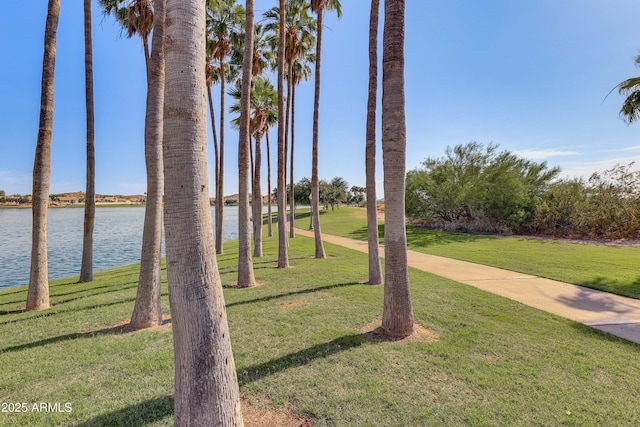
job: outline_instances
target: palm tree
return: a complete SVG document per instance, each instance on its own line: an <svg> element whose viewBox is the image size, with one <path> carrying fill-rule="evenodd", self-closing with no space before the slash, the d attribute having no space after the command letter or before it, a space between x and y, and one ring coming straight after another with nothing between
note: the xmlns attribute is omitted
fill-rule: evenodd
<svg viewBox="0 0 640 427"><path fill-rule="evenodd" d="M262 203L261 180L261 168L262 160L261 139L267 134L269 127L277 121L276 107L277 103L277 94L271 82L261 77L253 78L253 85L251 89L250 112L250 133L255 141L255 166L253 172L252 214L253 218L254 248L254 257L263 257L262 244ZM228 94L236 100L229 110L235 113L241 112L241 87L237 85L235 89ZM233 122L239 125L239 119L235 119Z"/></svg>
<svg viewBox="0 0 640 427"><path fill-rule="evenodd" d="M285 128L285 154L291 141L291 146L289 166L290 182L293 183L294 135L295 87L303 77L306 80L311 74L311 70L308 64L315 61L315 55L310 51L315 42L316 21L308 13L309 3L305 0L291 0L286 3L286 35L285 60L287 87L287 96ZM276 32L280 17L280 10L277 6L264 13L264 17L268 22L266 29ZM290 238L295 237L294 225L295 207L293 196L293 185L290 185L289 189L290 214ZM285 158L285 176L287 167ZM289 129L292 135L289 140Z"/></svg>
<svg viewBox="0 0 640 427"><path fill-rule="evenodd" d="M100 0L105 13L112 13L122 25L127 28L129 38L138 33L143 42L147 75L147 91L145 125L145 156L147 180L147 197L145 209L140 273L136 301L130 325L131 329L145 328L162 323L161 296L161 262L163 183L164 179L162 165L163 114L164 94L164 0L158 0L154 2L156 17L148 0ZM148 39L153 29L152 52L149 52Z"/></svg>
<svg viewBox="0 0 640 427"><path fill-rule="evenodd" d="M149 39L153 26L153 11L152 6L149 0L99 0L101 6L106 14L113 14L116 19L127 31L127 36L130 38L137 34L142 38L146 67L148 71L150 58Z"/></svg>
<svg viewBox="0 0 640 427"><path fill-rule="evenodd" d="M285 142L286 128L285 124L284 85L285 68L286 24L286 13L285 0L279 0L279 4L280 16L277 35L278 37L278 53L277 57L278 83L278 170L277 198L278 208L278 231L279 235L278 264L278 268L289 268L287 237L286 234L286 184L285 165L286 159Z"/></svg>
<svg viewBox="0 0 640 427"><path fill-rule="evenodd" d="M248 184L249 166L251 105L250 104L252 79L254 25L254 9L253 0L246 0L246 13L244 40L244 53L242 69L242 78L240 108L240 126L238 150L239 200L238 236L239 240L238 271L238 287L244 288L256 286L253 268L250 239L249 192ZM254 193L253 204L255 205L257 201Z"/></svg>
<svg viewBox="0 0 640 427"><path fill-rule="evenodd" d="M54 77L57 29L60 7L60 0L49 0L47 14L44 39L44 50L42 72L41 95L39 127L34 161L33 176L32 203L32 244L30 276L26 306L26 310L40 310L49 308L48 264L47 249L47 214L49 199L51 164L51 147L54 101Z"/></svg>
<svg viewBox="0 0 640 427"><path fill-rule="evenodd" d="M232 39L241 31L241 24L245 12L243 7L237 4L235 0L207 0L207 35L211 37L212 43L210 58L217 61L220 81L220 106L219 149L217 155L219 163L215 166L217 179L215 197L216 201L215 214L216 233L215 237L216 245L216 253L223 254L224 185L225 111L225 98L228 69L226 62L232 50Z"/></svg>
<svg viewBox="0 0 640 427"><path fill-rule="evenodd" d="M321 233L319 207L318 157L318 136L319 114L320 80L322 35L324 10L336 10L338 17L341 17L341 3L337 0L311 0L311 10L317 14L316 60L315 69L315 86L313 122L312 161L312 211L314 227L315 243L315 258L326 258Z"/></svg>
<svg viewBox="0 0 640 427"><path fill-rule="evenodd" d="M371 0L371 5L369 35L369 78L367 112L365 161L366 169L366 189L369 268L368 284L381 284L383 279L379 254L379 243L377 213L376 178L375 174L376 164L376 119L378 67L377 54L377 41L379 14L379 0Z"/></svg>
<svg viewBox="0 0 640 427"><path fill-rule="evenodd" d="M621 94L627 96L620 110L620 114L625 121L629 124L633 123L640 118L640 77L632 77L622 82L616 86ZM635 59L636 66L640 66L640 54Z"/></svg>
<svg viewBox="0 0 640 427"><path fill-rule="evenodd" d="M93 280L93 237L95 218L95 166L94 121L93 78L92 39L91 0L84 0L84 31L85 53L85 83L86 105L86 120L87 150L85 203L84 220L82 261L80 276L80 283L88 282Z"/></svg>
<svg viewBox="0 0 640 427"><path fill-rule="evenodd" d="M242 419L237 378L230 340L223 293L216 259L208 194L206 104L206 82L203 70L205 54L205 3L199 0L167 0L167 27L166 64L166 76L171 85L166 85L166 100L164 137L165 193L165 223L166 249L174 344L175 385L174 426L209 425L242 426Z"/></svg>
<svg viewBox="0 0 640 427"><path fill-rule="evenodd" d="M383 331L392 339L405 338L413 333L413 314L408 274L406 238L405 209L406 126L404 84L404 30L405 0L385 0L384 13L383 57L382 136L385 202L385 254L384 302L382 324Z"/></svg>

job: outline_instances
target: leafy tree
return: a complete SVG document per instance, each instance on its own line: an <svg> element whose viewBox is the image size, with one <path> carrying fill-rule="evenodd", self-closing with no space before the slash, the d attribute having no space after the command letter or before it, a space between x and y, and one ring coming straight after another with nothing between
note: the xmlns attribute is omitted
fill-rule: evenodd
<svg viewBox="0 0 640 427"><path fill-rule="evenodd" d="M423 163L423 168L407 173L407 213L411 218L424 220L428 222L436 218L443 222L463 224L478 221L487 221L487 224L501 224L514 230L520 230L526 222L530 220L535 208L535 198L546 191L550 182L560 173L558 168L548 168L546 162L536 163L519 157L508 151L499 152L497 145L491 144L487 146L476 142L471 142L467 144L448 147L443 158L428 158Z"/></svg>

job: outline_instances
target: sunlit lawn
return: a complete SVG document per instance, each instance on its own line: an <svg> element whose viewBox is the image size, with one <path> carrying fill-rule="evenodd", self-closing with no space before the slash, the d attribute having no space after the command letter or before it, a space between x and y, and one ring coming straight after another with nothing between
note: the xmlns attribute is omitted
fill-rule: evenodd
<svg viewBox="0 0 640 427"><path fill-rule="evenodd" d="M517 237L500 237L484 236L429 230L408 226L407 231L408 248L416 251L499 267L515 271L554 279L636 298L640 298L640 247L632 246L609 246L580 243L571 243L554 240L539 240ZM366 212L362 209L343 207L335 212L325 211L321 218L321 227L323 232L362 240L367 240ZM384 225L380 224L379 229L381 241L383 241Z"/></svg>
<svg viewBox="0 0 640 427"><path fill-rule="evenodd" d="M277 239L266 239L265 258L255 260L256 276L263 286L242 290L228 287L236 280L236 242L225 245L226 254L219 257L241 391L246 400L260 407L287 408L321 426L390 425L436 426L503 425L639 425L640 371L640 347L574 323L424 272L410 271L416 321L431 332L423 340L393 343L370 340L367 335L381 315L383 288L359 284L366 276L366 255L327 244L328 260L314 260L312 240L298 236L290 244L291 270L274 269ZM138 267L130 266L98 273L94 283L79 285L72 279L56 281L51 288L53 307L45 312L20 312L27 294L24 286L0 292L0 402L28 403L28 413L0 413L0 426L104 425L172 425L173 366L171 331L168 327L123 335L120 325L132 314ZM38 402L71 404L72 412L54 413L33 412L32 405Z"/></svg>

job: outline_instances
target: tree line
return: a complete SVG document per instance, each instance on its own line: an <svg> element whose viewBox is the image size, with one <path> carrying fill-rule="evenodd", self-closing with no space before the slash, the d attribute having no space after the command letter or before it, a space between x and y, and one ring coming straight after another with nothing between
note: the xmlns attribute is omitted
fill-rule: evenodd
<svg viewBox="0 0 640 427"><path fill-rule="evenodd" d="M567 237L598 238L640 238L640 171L633 169L634 164L617 165L606 171L593 173L589 178L559 178L560 168L550 168L546 162L537 163L520 157L506 150L500 151L498 146L472 142L447 148L443 157L426 159L420 167L407 173L406 209L408 218L431 227L454 231L501 233L526 233Z"/></svg>
<svg viewBox="0 0 640 427"><path fill-rule="evenodd" d="M163 224L166 242L167 276L174 342L175 376L175 425L242 425L238 387L216 255L223 252L222 235L226 93L237 99L231 110L237 113L238 141L239 223L238 288L255 286L250 237L250 217L262 218L261 203L249 210L249 192L260 201L261 140L264 135L269 163L269 126L277 126L278 268L289 268L287 239L295 236L292 216L288 238L286 232L287 153L290 177L289 190L290 211L295 212L293 173L295 105L295 87L303 78L309 78L314 64L315 86L310 190L316 258L325 258L319 213L321 201L338 203L345 183L336 181L332 191L321 196L318 174L319 112L323 17L326 10L342 14L339 0L282 0L265 14L265 25L255 23L254 0L246 0L244 7L230 0L98 0L104 12L118 20L128 37L139 36L143 43L147 77L147 96L144 137L147 189L140 274L130 330L162 323L160 301L160 243ZM382 332L391 339L401 339L414 333L407 263L404 206L406 135L404 83L404 0L385 0L382 66L382 140L384 178L388 218L385 233L386 248ZM39 129L33 171L33 225L31 267L26 310L42 310L50 308L46 246L56 42L61 0L49 0L45 30ZM365 152L367 187L353 192L367 193L369 237L369 283L383 283L377 245L378 231L375 207L375 143L378 73L377 49L379 0L372 0L369 31L370 60ZM92 238L95 213L91 1L84 1L87 132L87 182L81 282L92 281ZM213 127L216 222L210 216L207 156L207 110ZM210 87L216 82L221 86L218 126ZM253 229L254 256L262 256L260 238L262 226ZM261 74L268 67L278 70L276 87Z"/></svg>

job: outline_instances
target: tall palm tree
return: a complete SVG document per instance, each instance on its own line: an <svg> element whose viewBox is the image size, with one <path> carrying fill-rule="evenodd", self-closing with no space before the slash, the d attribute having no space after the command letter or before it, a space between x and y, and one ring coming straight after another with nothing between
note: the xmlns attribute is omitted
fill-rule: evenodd
<svg viewBox="0 0 640 427"><path fill-rule="evenodd" d="M174 426L198 425L243 426L237 378L230 340L223 293L216 259L208 194L206 104L206 82L203 70L205 54L205 4L200 0L168 0L166 9L167 25L166 64L166 79L172 83L166 86L166 100L164 136L165 194L165 223L166 249L174 344L175 385Z"/></svg>
<svg viewBox="0 0 640 427"><path fill-rule="evenodd" d="M145 328L162 323L161 296L161 262L163 183L164 179L162 165L163 114L164 94L164 10L165 0L154 1L155 17L149 0L100 0L105 13L113 14L116 18L128 31L129 38L138 33L143 42L147 75L147 89L144 143L147 181L147 198L145 208L141 261L137 294L130 325L131 329ZM152 52L150 52L148 40L153 29Z"/></svg>
<svg viewBox="0 0 640 427"><path fill-rule="evenodd" d="M636 122L640 117L640 77L632 77L622 82L616 86L621 94L627 96L620 110L620 114L625 121L630 124ZM640 67L640 55L635 58L635 65Z"/></svg>
<svg viewBox="0 0 640 427"><path fill-rule="evenodd" d="M262 244L262 206L261 173L262 156L261 143L262 138L267 134L268 130L277 120L277 94L271 82L259 76L253 79L253 85L251 89L250 112L250 133L255 141L255 166L253 170L253 180L252 207L254 242L254 257L263 257ZM235 113L242 111L240 102L242 93L240 85L228 93L236 100L229 110ZM239 118L232 122L239 124ZM267 172L270 173L270 165Z"/></svg>
<svg viewBox="0 0 640 427"><path fill-rule="evenodd" d="M86 111L86 134L87 138L86 147L86 182L82 261L80 275L80 283L88 282L93 280L93 236L95 220L95 161L94 114L93 79L92 36L91 0L84 0L84 31L85 53L85 89Z"/></svg>
<svg viewBox="0 0 640 427"><path fill-rule="evenodd" d="M317 16L316 58L315 69L315 78L314 101L312 152L312 211L314 227L315 243L315 258L326 258L321 233L319 207L318 156L318 137L319 115L320 85L320 73L321 65L323 18L324 10L336 10L338 17L341 17L341 3L337 0L311 0L311 9Z"/></svg>
<svg viewBox="0 0 640 427"><path fill-rule="evenodd" d="M383 55L382 136L385 204L385 254L384 304L383 308L382 329L392 339L403 338L412 334L414 330L414 322L408 274L405 214L405 174L406 152L406 127L404 83L404 34L405 0L385 0L384 13Z"/></svg>
<svg viewBox="0 0 640 427"><path fill-rule="evenodd" d="M279 0L279 8L280 12L278 30L277 34L278 38L277 72L278 102L278 170L277 174L278 178L277 189L278 217L278 231L279 235L278 254L278 268L289 268L288 251L288 245L286 233L286 184L285 165L286 159L285 142L286 128L285 123L284 84L285 70L286 22L286 13L285 0Z"/></svg>
<svg viewBox="0 0 640 427"><path fill-rule="evenodd" d="M290 225L290 238L295 238L295 217L294 178L294 160L295 138L295 103L296 87L303 79L308 80L312 72L309 64L315 62L315 54L308 51L301 52L300 58L295 61L289 71L291 83L291 123L290 130L291 134L290 139L290 166L289 170L290 174L290 180L289 195L291 216Z"/></svg>
<svg viewBox="0 0 640 427"><path fill-rule="evenodd" d="M49 0L47 14L44 37L44 50L42 72L40 113L38 134L34 162L32 196L32 243L30 276L26 306L26 310L40 310L49 308L48 264L47 249L47 214L49 199L51 164L50 158L52 133L54 100L54 78L57 28L60 9L60 0Z"/></svg>
<svg viewBox="0 0 640 427"><path fill-rule="evenodd" d="M290 238L295 237L294 225L295 207L292 194L293 190L294 128L294 112L295 107L294 98L295 86L300 82L301 78L308 78L311 72L308 64L314 61L315 57L311 50L315 43L316 21L308 14L309 4L307 0L291 0L286 3L285 62L287 86L285 132L285 154L291 144L291 153L289 165L290 179L289 193L290 211ZM264 13L264 17L267 22L266 29L277 32L280 16L280 8L274 7ZM287 161L285 156L285 176L287 169ZM292 134L289 140L289 130Z"/></svg>
<svg viewBox="0 0 640 427"><path fill-rule="evenodd" d="M244 18L244 8L236 3L236 0L207 0L207 34L212 41L211 59L217 61L220 81L220 113L219 140L218 164L216 165L217 177L215 196L216 201L215 212L216 218L215 222L216 226L215 234L216 250L218 254L223 253L224 191L224 160L225 138L225 99L228 71L227 60L232 51L232 39L241 31L241 23Z"/></svg>
<svg viewBox="0 0 640 427"><path fill-rule="evenodd" d="M244 288L256 286L253 268L250 239L249 185L248 181L249 171L250 131L251 107L250 103L252 79L254 25L254 7L253 0L247 0L246 5L244 33L244 56L242 68L242 78L240 108L240 126L238 150L239 197L238 232L239 244L238 267L238 287ZM257 202L254 193L253 202L255 206Z"/></svg>
<svg viewBox="0 0 640 427"><path fill-rule="evenodd" d="M381 284L383 279L379 254L379 243L377 213L376 176L376 120L378 67L377 54L377 41L379 14L379 0L371 0L369 36L369 79L366 128L366 147L365 152L366 180L367 217L368 239L369 271L368 284Z"/></svg>

